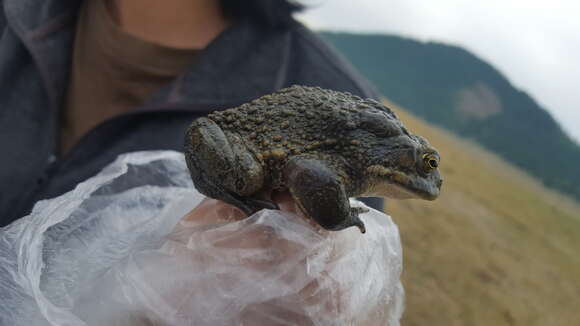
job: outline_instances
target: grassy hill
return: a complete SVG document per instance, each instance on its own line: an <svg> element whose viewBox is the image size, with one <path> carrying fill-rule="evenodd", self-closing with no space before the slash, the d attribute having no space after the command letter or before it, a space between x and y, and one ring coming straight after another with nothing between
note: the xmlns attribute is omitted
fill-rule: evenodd
<svg viewBox="0 0 580 326"><path fill-rule="evenodd" d="M404 263L403 280L407 294L405 315L402 326L452 326L456 325L477 326L525 325L530 326L565 326L580 325L580 206L572 200L547 189L520 171L470 142L462 141L446 132L431 126L390 103L407 127L415 133L424 136L440 151L442 158L442 172L445 180L441 197L434 202L416 201L389 201L387 210L400 228L404 250Z"/></svg>
<svg viewBox="0 0 580 326"><path fill-rule="evenodd" d="M551 116L527 94L513 87L505 77L490 65L462 48L431 42L425 43L394 36L335 33L322 33L323 37L336 47L365 75L378 87L381 93L425 120L453 131L457 134L475 141L538 178L546 185L580 199L580 147L569 138Z"/></svg>

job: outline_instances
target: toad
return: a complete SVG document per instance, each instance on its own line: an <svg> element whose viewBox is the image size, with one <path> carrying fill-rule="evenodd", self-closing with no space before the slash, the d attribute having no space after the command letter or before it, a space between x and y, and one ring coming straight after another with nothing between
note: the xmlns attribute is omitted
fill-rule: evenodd
<svg viewBox="0 0 580 326"><path fill-rule="evenodd" d="M439 171L440 155L424 138L411 134L389 108L372 99L364 99L350 94L314 87L292 86L234 108L215 112L193 121L185 135L185 158L195 186L202 194L234 205L249 215L263 209L279 209L269 196L274 191L289 191L301 211L326 230L341 230L355 225L365 233L365 227L358 215L367 209L350 206L349 197L377 196L396 199L415 198L433 200L438 197L442 183Z"/></svg>

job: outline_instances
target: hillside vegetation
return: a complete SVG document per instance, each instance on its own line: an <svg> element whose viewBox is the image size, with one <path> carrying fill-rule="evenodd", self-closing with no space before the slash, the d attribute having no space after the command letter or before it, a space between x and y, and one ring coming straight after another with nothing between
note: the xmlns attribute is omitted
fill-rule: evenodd
<svg viewBox="0 0 580 326"><path fill-rule="evenodd" d="M382 94L427 121L446 128L475 141L537 177L546 185L580 199L580 147L568 137L550 115L527 94L516 89L493 67L462 48L436 43L424 43L394 36L333 33L322 33L323 37L336 47L368 78L377 86Z"/></svg>
<svg viewBox="0 0 580 326"><path fill-rule="evenodd" d="M544 189L540 184L492 154L469 142L462 141L437 128L433 127L389 103L410 130L425 137L440 151L442 158L441 170L445 180L441 197L433 202L414 200L388 202L387 210L400 228L404 251L403 280L407 294L403 326L479 326L523 325L530 326L571 326L580 324L580 208L577 203L554 192Z"/></svg>

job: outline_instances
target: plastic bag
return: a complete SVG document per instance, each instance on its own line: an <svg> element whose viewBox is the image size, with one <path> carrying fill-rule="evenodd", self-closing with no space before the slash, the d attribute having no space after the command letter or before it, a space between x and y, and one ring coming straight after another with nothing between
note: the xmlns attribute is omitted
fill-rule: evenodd
<svg viewBox="0 0 580 326"><path fill-rule="evenodd" d="M402 254L398 230L389 217L372 209L361 217L367 226L367 234L361 234L355 227L339 232L323 231L291 213L264 210L244 220L208 225L181 219L204 198L193 187L181 153L166 151L132 153L122 156L96 176L78 185L75 190L56 198L39 202L31 214L0 230L0 325L20 326L49 325L59 326L118 325L398 325L403 309L403 291L400 281Z"/></svg>

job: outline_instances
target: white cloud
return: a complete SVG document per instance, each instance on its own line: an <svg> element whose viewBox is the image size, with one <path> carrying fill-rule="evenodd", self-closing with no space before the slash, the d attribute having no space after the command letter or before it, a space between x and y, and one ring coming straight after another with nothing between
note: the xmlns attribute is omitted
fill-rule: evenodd
<svg viewBox="0 0 580 326"><path fill-rule="evenodd" d="M580 143L580 20L578 16L580 9L580 1L572 0L493 0L483 1L449 0L428 1L424 0L302 0L312 8L300 17L312 28L349 31L393 33L423 40L435 40L462 46L489 62L499 70L518 88L525 90L542 106L551 113L570 135Z"/></svg>

